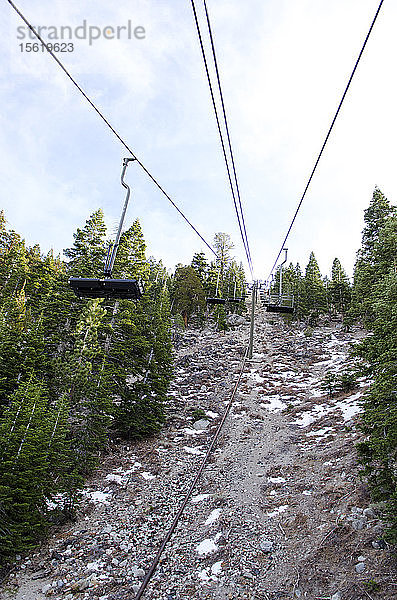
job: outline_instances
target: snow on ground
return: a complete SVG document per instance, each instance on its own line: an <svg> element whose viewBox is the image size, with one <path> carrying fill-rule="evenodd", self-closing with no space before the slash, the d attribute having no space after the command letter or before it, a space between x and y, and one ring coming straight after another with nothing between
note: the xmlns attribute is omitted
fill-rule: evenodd
<svg viewBox="0 0 397 600"><path fill-rule="evenodd" d="M197 503L207 499L210 498L210 494L199 494L191 497L191 501L194 503Z"/></svg>
<svg viewBox="0 0 397 600"><path fill-rule="evenodd" d="M269 401L266 403L262 403L259 405L263 408L264 408L270 412L275 412L273 413L279 412L284 409L285 409L287 405L281 400L279 395L275 395L273 396L268 396L265 398Z"/></svg>
<svg viewBox="0 0 397 600"><path fill-rule="evenodd" d="M105 490L101 491L97 491L83 490L82 494L88 498L90 502L95 503L100 503L109 504L112 496L112 492L107 490L109 489L107 487Z"/></svg>
<svg viewBox="0 0 397 600"><path fill-rule="evenodd" d="M205 522L205 525L209 526L210 525L214 523L219 517L222 511L221 509L217 508L212 511L208 517Z"/></svg>
<svg viewBox="0 0 397 600"><path fill-rule="evenodd" d="M210 554L218 550L218 547L213 539L206 538L208 539L204 539L197 547L196 550L199 555L205 555Z"/></svg>
<svg viewBox="0 0 397 600"><path fill-rule="evenodd" d="M272 517L276 516L286 511L289 507L289 505L282 505L278 507L273 511L266 513L267 516L271 518Z"/></svg>

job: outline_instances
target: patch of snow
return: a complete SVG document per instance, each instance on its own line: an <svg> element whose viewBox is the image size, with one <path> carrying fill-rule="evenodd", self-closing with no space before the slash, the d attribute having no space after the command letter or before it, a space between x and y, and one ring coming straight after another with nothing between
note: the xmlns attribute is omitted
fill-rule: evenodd
<svg viewBox="0 0 397 600"><path fill-rule="evenodd" d="M143 472L140 474L146 481L152 480L156 478L157 477L149 472Z"/></svg>
<svg viewBox="0 0 397 600"><path fill-rule="evenodd" d="M193 496L192 495L191 500L193 503L197 503L207 499L210 497L210 494L198 494L200 495Z"/></svg>
<svg viewBox="0 0 397 600"><path fill-rule="evenodd" d="M214 419L218 417L219 415L220 414L210 411L206 411L206 416L208 416L210 418Z"/></svg>
<svg viewBox="0 0 397 600"><path fill-rule="evenodd" d="M265 514L269 517L273 517L277 515L286 511L289 507L289 505L284 505L277 507L275 510L269 513L267 513Z"/></svg>
<svg viewBox="0 0 397 600"><path fill-rule="evenodd" d="M215 543L215 541L211 539L208 538L204 540L197 546L196 551L197 551L199 555L206 555L214 552L217 551L218 547Z"/></svg>
<svg viewBox="0 0 397 600"><path fill-rule="evenodd" d="M201 450L199 448L195 448L184 446L184 450L189 454L193 455L202 456L206 454Z"/></svg>
<svg viewBox="0 0 397 600"><path fill-rule="evenodd" d="M362 395L361 391L347 398L336 403L335 407L341 409L344 421L348 421L356 415L362 411L362 407L357 401Z"/></svg>
<svg viewBox="0 0 397 600"><path fill-rule="evenodd" d="M222 561L218 561L211 566L211 571L213 575L217 576L221 573L222 569Z"/></svg>
<svg viewBox="0 0 397 600"><path fill-rule="evenodd" d="M206 520L205 523L206 526L213 524L219 517L222 511L220 510L222 509L217 508L212 511Z"/></svg>
<svg viewBox="0 0 397 600"><path fill-rule="evenodd" d="M277 484L286 482L286 479L283 477L268 477L268 480L269 482Z"/></svg>
<svg viewBox="0 0 397 600"><path fill-rule="evenodd" d="M313 423L316 419L311 412L305 412L301 414L300 418L297 419L293 421L294 424L299 426L299 427L303 428Z"/></svg>
<svg viewBox="0 0 397 600"><path fill-rule="evenodd" d="M106 481L112 482L121 485L124 481L122 476L118 474L110 473L112 474L108 474L105 478Z"/></svg>
<svg viewBox="0 0 397 600"><path fill-rule="evenodd" d="M185 428L182 430L185 434L190 435L196 435L200 433L202 433L203 430L199 430L187 428Z"/></svg>
<svg viewBox="0 0 397 600"><path fill-rule="evenodd" d="M109 500L113 494L109 491L89 491L84 490L82 493L88 498L90 502L96 503L100 503L109 504Z"/></svg>
<svg viewBox="0 0 397 600"><path fill-rule="evenodd" d="M312 492L308 490L305 490L301 493L306 496L311 496L312 494Z"/></svg>
<svg viewBox="0 0 397 600"><path fill-rule="evenodd" d="M261 403L260 406L261 407L271 412L275 413L279 412L288 406L281 400L279 395L275 395L273 396L266 396L269 401L268 403Z"/></svg>
<svg viewBox="0 0 397 600"><path fill-rule="evenodd" d="M321 429L315 431L307 432L306 436L323 436L328 434L329 433L334 431L335 430L331 427L323 427L325 428Z"/></svg>

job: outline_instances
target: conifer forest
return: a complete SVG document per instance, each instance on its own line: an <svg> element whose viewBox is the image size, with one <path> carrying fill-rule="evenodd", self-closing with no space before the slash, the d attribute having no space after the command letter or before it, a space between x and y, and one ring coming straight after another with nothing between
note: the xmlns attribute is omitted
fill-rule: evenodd
<svg viewBox="0 0 397 600"><path fill-rule="evenodd" d="M231 326L230 312L247 318L249 301L207 307L206 297L245 298L247 290L245 269L233 259L233 243L226 232L215 235L216 259L209 261L203 252L194 254L189 265L178 264L171 274L160 261L147 256L144 236L138 219L123 233L114 271L114 277L139 279L146 289L140 300L78 299L67 285L70 277L101 277L107 250L107 233L102 210L96 210L76 232L63 257L42 253L39 246L27 247L21 233L8 229L5 213L0 216L0 529L0 564L4 567L18 553L29 551L45 537L49 529L75 517L84 480L107 452L123 440L137 440L158 434L167 419L166 400L173 373L173 341L187 329L210 326L221 334ZM360 422L361 440L357 445L357 476L368 484L374 501L381 506L390 544L397 540L397 210L377 187L364 214L361 248L357 252L353 282L343 268L343 257L335 257L328 274L321 273L313 250L305 267L290 263L282 272L282 288L294 296L294 314L281 316L292 328L303 321L309 329L316 329L326 322L339 320L347 330L357 323L365 329L366 337L352 349L356 362L355 372L329 373L324 383L330 395L340 388L348 390L352 380L363 375L371 378ZM276 271L271 291L278 294L281 274Z"/></svg>

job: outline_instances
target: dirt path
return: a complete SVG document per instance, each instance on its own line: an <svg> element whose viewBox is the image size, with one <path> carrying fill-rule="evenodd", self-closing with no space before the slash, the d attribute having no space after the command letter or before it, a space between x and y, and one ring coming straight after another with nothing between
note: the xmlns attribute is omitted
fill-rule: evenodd
<svg viewBox="0 0 397 600"><path fill-rule="evenodd" d="M364 380L354 392L329 400L319 385L326 369L346 366L349 344L360 337L360 332L343 333L339 326L319 329L307 337L297 325L289 329L280 317L266 315L258 309L254 358L247 365L240 387L216 450L144 596L153 600L217 599L282 600L296 598L344 600L391 599L397 595L397 576L382 538L382 528L376 513L369 505L366 489L358 480L354 446L359 436L354 424L359 410L359 399L366 387ZM43 600L47 598L97 600L132 600L175 512L207 448L232 389L248 337L248 323L222 336L210 330L185 332L177 350L177 369L168 411L169 421L159 438L120 448L108 457L85 488L85 498L79 520L58 530L41 551L19 562L0 594L1 600Z"/></svg>

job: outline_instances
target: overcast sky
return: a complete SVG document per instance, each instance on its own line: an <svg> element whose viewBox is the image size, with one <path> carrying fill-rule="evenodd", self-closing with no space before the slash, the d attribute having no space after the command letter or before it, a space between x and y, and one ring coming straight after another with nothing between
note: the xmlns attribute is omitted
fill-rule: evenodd
<svg viewBox="0 0 397 600"><path fill-rule="evenodd" d="M246 221L256 278L267 278L378 5L379 0L208 0ZM120 29L120 39L73 39L74 51L56 54L139 157L209 242L219 230L231 234L236 259L244 259L189 0L17 0L17 5L34 26L49 27L101 27L139 27L129 40L125 29ZM27 53L19 18L5 0L1 4L1 114L0 165L3 207L9 224L31 244L39 243L44 253L52 247L57 254L73 243L73 233L100 206L112 228L117 223L125 195L119 180L125 151L47 53ZM377 184L394 205L397 197L396 159L397 55L397 3L386 0L325 153L288 242L289 258L305 267L311 249L315 252L323 274L329 273L333 259L338 255L350 276L361 237L364 211ZM194 252L207 250L136 163L130 163L126 177L133 190L126 226L139 216L150 253L172 268L179 262L189 263Z"/></svg>

